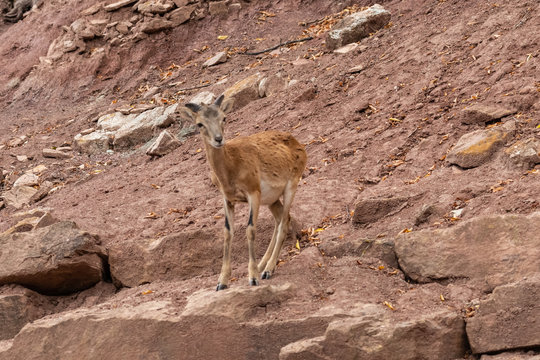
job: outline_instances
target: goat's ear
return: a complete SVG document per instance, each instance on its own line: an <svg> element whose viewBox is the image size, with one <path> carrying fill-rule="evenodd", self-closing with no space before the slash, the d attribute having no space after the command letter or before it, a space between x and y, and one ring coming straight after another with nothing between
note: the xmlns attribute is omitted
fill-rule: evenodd
<svg viewBox="0 0 540 360"><path fill-rule="evenodd" d="M196 113L201 109L200 105L193 103L187 103L185 106L189 109L195 113Z"/></svg>
<svg viewBox="0 0 540 360"><path fill-rule="evenodd" d="M198 110L200 110L200 107L195 104L189 103L184 106L179 107L178 114L179 112L180 118L181 118L188 121L195 121L196 115L195 115Z"/></svg>
<svg viewBox="0 0 540 360"><path fill-rule="evenodd" d="M220 95L214 102L214 103L217 107L221 107L222 102L224 98L224 94Z"/></svg>
<svg viewBox="0 0 540 360"><path fill-rule="evenodd" d="M220 99L219 105L220 109L225 113L227 113L231 111L233 107L234 101L235 100L231 98L223 99L224 96L222 94L218 99L219 101ZM216 99L216 102L217 104L217 100Z"/></svg>

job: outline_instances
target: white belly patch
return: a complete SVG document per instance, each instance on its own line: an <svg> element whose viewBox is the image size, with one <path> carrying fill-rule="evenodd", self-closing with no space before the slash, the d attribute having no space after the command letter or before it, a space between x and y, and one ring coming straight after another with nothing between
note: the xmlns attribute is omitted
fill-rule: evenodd
<svg viewBox="0 0 540 360"><path fill-rule="evenodd" d="M269 205L275 202L282 195L284 188L284 186L272 186L268 183L262 180L260 185L261 191L261 204L264 205Z"/></svg>

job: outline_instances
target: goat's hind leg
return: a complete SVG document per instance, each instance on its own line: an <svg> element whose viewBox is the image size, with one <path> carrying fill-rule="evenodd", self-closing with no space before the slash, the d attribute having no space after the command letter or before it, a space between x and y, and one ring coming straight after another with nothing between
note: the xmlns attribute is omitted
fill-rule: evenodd
<svg viewBox="0 0 540 360"><path fill-rule="evenodd" d="M289 181L283 194L283 205L279 225L277 228L276 240L272 250L272 254L265 267L264 271L261 276L264 279L268 279L273 275L284 240L288 234L290 217L289 213L297 188L297 183Z"/></svg>
<svg viewBox="0 0 540 360"><path fill-rule="evenodd" d="M276 237L277 239L279 225L281 221L283 209L283 205L279 199L268 207L269 208L275 220L275 225L273 233L272 238L263 257L258 265L258 271L261 273L265 268L274 250L276 243ZM261 279L269 279L270 277L266 277L268 274L265 272L261 274Z"/></svg>
<svg viewBox="0 0 540 360"><path fill-rule="evenodd" d="M227 289L230 277L231 277L231 266L230 262L231 256L231 242L234 235L234 204L225 199L224 200L225 217L224 236L223 259L221 272L219 278L217 286L216 291Z"/></svg>

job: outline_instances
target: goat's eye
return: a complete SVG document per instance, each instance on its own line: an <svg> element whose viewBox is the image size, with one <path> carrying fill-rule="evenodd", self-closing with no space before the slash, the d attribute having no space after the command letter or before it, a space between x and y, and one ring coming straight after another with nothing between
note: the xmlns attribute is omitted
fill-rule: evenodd
<svg viewBox="0 0 540 360"><path fill-rule="evenodd" d="M204 126L202 123L197 123L197 125L200 129L201 128Z"/></svg>

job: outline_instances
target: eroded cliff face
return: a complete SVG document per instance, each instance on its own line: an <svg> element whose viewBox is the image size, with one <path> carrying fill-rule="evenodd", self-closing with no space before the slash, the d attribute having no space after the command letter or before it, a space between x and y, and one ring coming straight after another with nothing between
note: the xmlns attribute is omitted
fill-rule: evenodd
<svg viewBox="0 0 540 360"><path fill-rule="evenodd" d="M3 105L0 124L0 293L0 359L121 358L326 359L341 358L374 359L538 358L538 308L534 301L539 282L538 237L540 138L538 63L539 6L524 0L509 4L480 2L385 1L376 6L371 2L292 1L271 3L258 1L125 1L117 2L45 2L24 13L20 21L0 23L0 95ZM223 214L221 195L212 184L202 142L194 125L179 115L179 108L189 101L210 103L223 92L236 102L226 121L225 139L271 129L291 132L306 147L308 162L291 211L294 221L274 276L257 287L247 286L246 207L237 206L232 281L227 291L214 292L221 266ZM269 211L262 209L257 226L257 255L260 259L273 233L274 221ZM14 6L6 1L0 9L4 15Z"/></svg>

